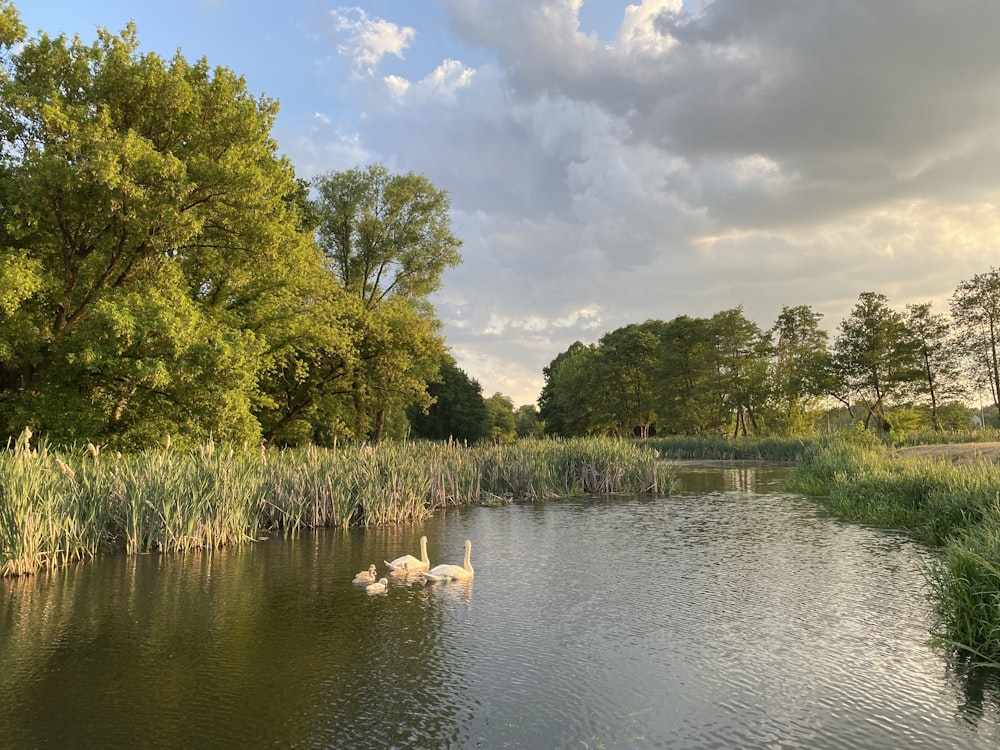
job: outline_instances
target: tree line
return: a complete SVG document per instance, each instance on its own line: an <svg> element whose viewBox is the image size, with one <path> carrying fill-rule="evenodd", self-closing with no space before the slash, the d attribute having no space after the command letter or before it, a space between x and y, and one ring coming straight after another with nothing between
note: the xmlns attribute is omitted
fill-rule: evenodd
<svg viewBox="0 0 1000 750"><path fill-rule="evenodd" d="M117 35L101 29L91 45L67 36L29 38L13 3L0 0L0 432L9 438L28 426L60 443L101 443L125 448L173 440L228 439L282 445L376 439L409 432L411 419L433 403L427 385L440 381L446 349L430 299L445 269L460 262L460 243L450 230L449 196L420 174L392 174L381 164L300 180L271 137L278 102L248 93L245 80L227 68L141 52L133 24Z"/></svg>
<svg viewBox="0 0 1000 750"><path fill-rule="evenodd" d="M830 405L838 405L853 420L878 433L904 429L963 429L970 425L971 412L962 401L986 392L994 405L1000 398L1000 271L993 269L960 283L952 295L948 313L933 311L931 303L910 304L902 311L893 308L884 294L864 291L832 339L820 325L822 315L807 305L784 307L772 327L764 330L745 316L740 306L703 319L682 315L669 321L649 320L608 332L592 345L576 342L544 368L545 383L538 403L545 432L554 436L679 434L696 435L798 435L812 433Z"/></svg>

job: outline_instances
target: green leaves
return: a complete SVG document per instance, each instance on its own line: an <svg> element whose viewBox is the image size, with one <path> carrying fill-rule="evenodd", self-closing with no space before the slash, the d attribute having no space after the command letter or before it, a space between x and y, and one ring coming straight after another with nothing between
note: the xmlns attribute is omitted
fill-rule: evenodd
<svg viewBox="0 0 1000 750"><path fill-rule="evenodd" d="M458 263L460 242L451 234L448 193L437 189L423 176L413 174L391 175L383 165L377 164L365 168L321 175L313 184L319 197L314 205L319 224L317 237L326 257L326 267L342 289L359 303L362 309L356 320L357 357L351 368L354 437L376 439L394 427L400 435L406 427L405 410L430 405L426 384L436 376L445 349L427 297L438 288L443 270Z"/></svg>
<svg viewBox="0 0 1000 750"><path fill-rule="evenodd" d="M259 441L261 429L253 410L265 400L263 373L285 352L306 302L319 297L311 280L325 276L319 253L309 236L299 231L301 185L269 135L277 105L249 95L242 78L223 68L211 69L203 59L192 65L179 54L168 62L153 53L139 54L135 30L131 25L118 35L101 30L95 43L43 36L28 41L10 60L0 90L0 100L17 124L0 131L4 157L0 167L0 313L0 402L9 435L28 422L63 441L85 439L128 447L162 441L168 434L196 440L211 435Z"/></svg>

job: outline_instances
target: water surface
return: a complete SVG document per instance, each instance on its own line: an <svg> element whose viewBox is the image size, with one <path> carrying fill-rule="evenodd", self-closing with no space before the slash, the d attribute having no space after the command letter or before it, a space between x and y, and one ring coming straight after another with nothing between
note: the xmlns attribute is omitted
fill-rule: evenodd
<svg viewBox="0 0 1000 750"><path fill-rule="evenodd" d="M930 554L899 534L838 522L811 500L782 492L783 468L689 464L674 497L575 498L528 505L450 510L422 524L378 529L321 532L208 554L106 558L52 574L0 582L0 747L559 748L995 748L1000 746L1000 682L994 674L968 671L928 643L932 614L924 597L922 569ZM475 580L470 584L394 583L386 595L370 596L350 581L356 571L419 548L419 535L428 535L431 561L461 563L464 539L472 539Z"/></svg>

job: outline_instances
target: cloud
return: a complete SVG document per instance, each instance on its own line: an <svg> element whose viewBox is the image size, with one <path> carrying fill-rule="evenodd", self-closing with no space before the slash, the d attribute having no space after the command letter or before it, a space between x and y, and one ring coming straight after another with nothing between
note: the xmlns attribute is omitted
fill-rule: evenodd
<svg viewBox="0 0 1000 750"><path fill-rule="evenodd" d="M365 43L348 23L342 30L370 73L384 54L420 53L433 63L383 77L381 86L358 85L350 92L366 113L353 142L351 128L333 123L313 130L314 153L363 157L424 174L452 195L455 231L463 241L464 264L448 271L435 303L459 363L489 391L502 390L524 404L536 397L542 368L576 339L590 342L619 325L685 314L705 316L739 305L765 329L785 305L812 304L832 330L864 290L886 292L894 304L945 299L959 282L994 265L1000 183L1000 67L995 64L995 29L1000 27L1000 8L970 0L840 0L835 3L789 3L782 0L719 0L696 4L659 0L623 4L618 28L602 35L580 31L581 0L437 0L453 36L448 49L429 49L413 30L355 12L340 14L358 26L395 30L396 47Z"/></svg>
<svg viewBox="0 0 1000 750"><path fill-rule="evenodd" d="M329 12L329 29L340 41L337 46L338 52L350 58L355 74L361 76L372 76L382 58L390 54L400 58L415 37L415 30L410 27L402 27L386 20L369 18L366 12L359 8L339 8Z"/></svg>
<svg viewBox="0 0 1000 750"><path fill-rule="evenodd" d="M446 59L434 71L415 84L403 77L394 75L386 76L385 81L390 97L398 101L408 98L411 104L415 101L453 102L459 90L470 85L477 72L456 60Z"/></svg>

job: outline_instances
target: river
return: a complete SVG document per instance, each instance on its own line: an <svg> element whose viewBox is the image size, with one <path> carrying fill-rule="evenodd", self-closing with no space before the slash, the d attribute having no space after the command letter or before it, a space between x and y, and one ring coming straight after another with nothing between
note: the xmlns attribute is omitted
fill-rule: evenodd
<svg viewBox="0 0 1000 750"><path fill-rule="evenodd" d="M836 521L814 500L782 491L786 467L681 463L679 492L669 497L568 498L533 504L450 509L423 523L389 528L326 530L209 553L105 557L60 571L0 582L0 748L760 748L963 748L1000 748L1000 675L968 668L928 642L932 619L921 570L932 554L900 534ZM464 539L472 539L473 584L391 583L387 594L372 596L350 582L356 571L405 553L419 554L419 537L426 534L432 563L462 561Z"/></svg>

